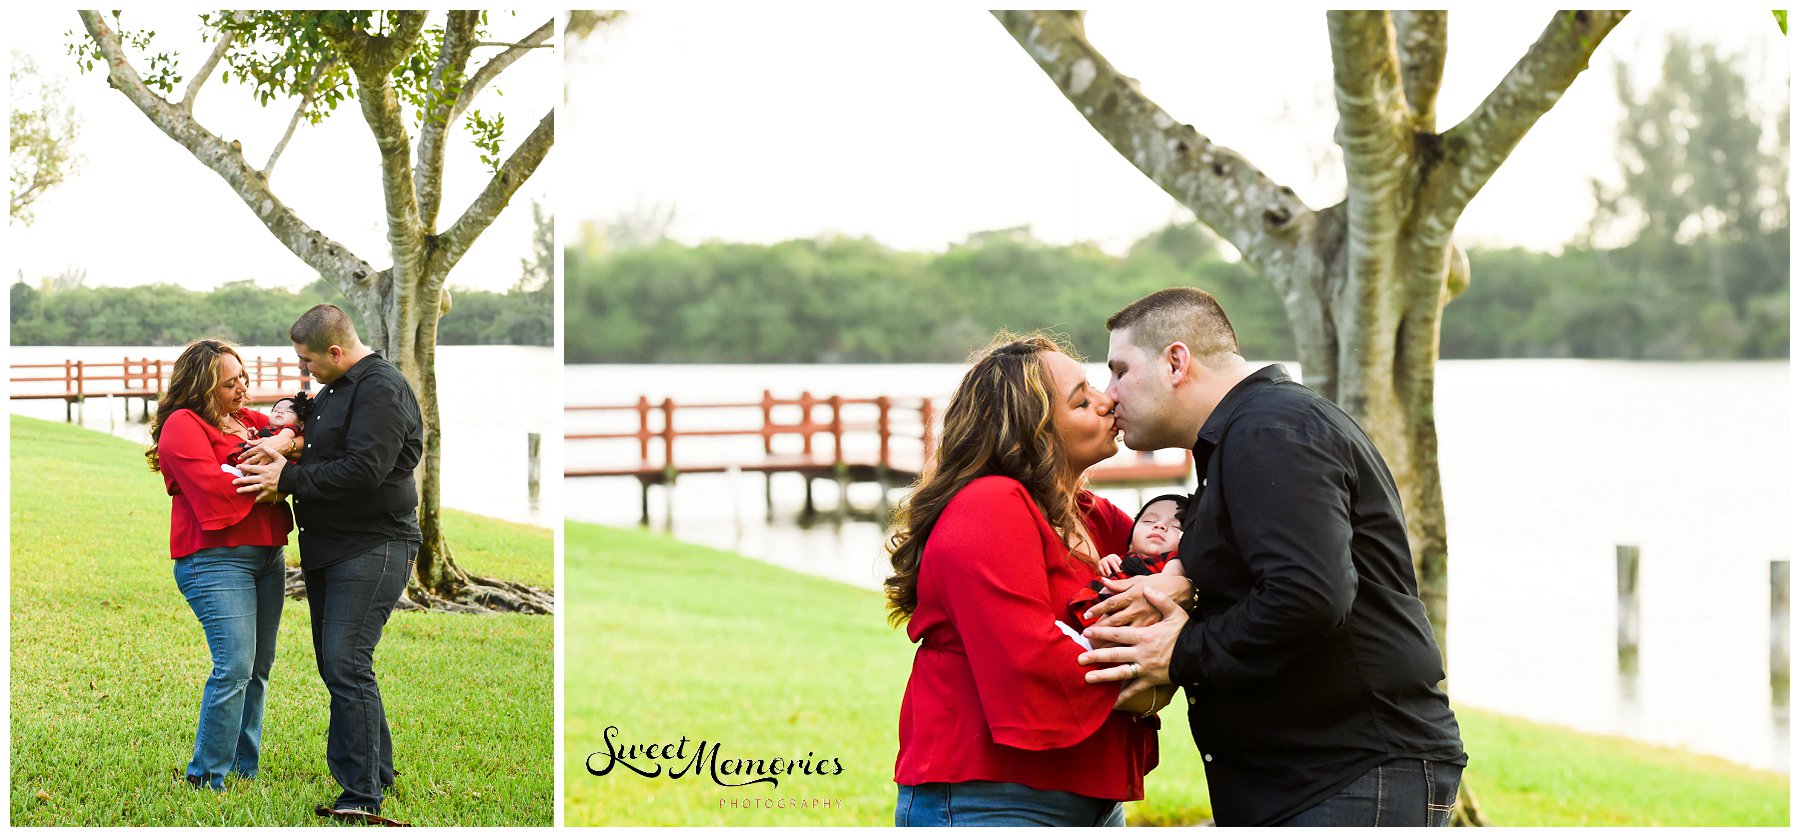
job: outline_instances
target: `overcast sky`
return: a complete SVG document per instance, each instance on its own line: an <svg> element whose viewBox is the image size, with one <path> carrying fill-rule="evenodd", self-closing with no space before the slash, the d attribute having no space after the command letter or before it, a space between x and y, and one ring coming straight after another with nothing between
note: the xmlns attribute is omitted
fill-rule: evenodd
<svg viewBox="0 0 1800 837"><path fill-rule="evenodd" d="M645 208L674 209L673 238L691 243L709 239L770 242L831 232L872 236L896 248L936 250L977 231L1025 225L1049 241L1092 240L1115 252L1169 220L1192 218L1100 139L1009 35L986 12L937 7L824 7L794 10L761 5L636 11L570 53L564 135L581 153L564 160L565 182L582 186L559 193L561 232L571 242L584 222L604 221ZM1123 6L1090 12L1087 31L1097 48L1171 114L1238 152L1318 208L1343 198L1343 174L1331 161L1330 60L1323 13L1196 5ZM1602 44L1592 67L1532 131L1471 205L1458 226L1461 243L1556 249L1583 229L1593 213L1590 178L1615 178L1614 131L1619 114L1610 66L1615 57L1631 58L1646 84L1656 76L1667 36L1678 31L1751 55L1751 81L1772 119L1788 94L1788 45L1768 12L1704 5L1633 13ZM1451 14L1447 64L1439 105L1441 130L1457 123L1491 90L1542 31L1552 11L1467 11Z"/></svg>
<svg viewBox="0 0 1800 837"><path fill-rule="evenodd" d="M8 232L7 282L21 275L29 282L66 270L86 269L88 285L127 285L167 282L202 289L245 278L288 288L308 284L317 274L279 244L221 179L154 127L123 95L107 87L103 68L81 76L67 52L71 30L86 37L75 11L23 5L9 12L3 37L8 47L31 55L46 73L61 75L83 126L75 149L86 159L78 175L35 204L36 223L27 230L13 223ZM353 100L320 126L302 125L281 157L271 182L278 196L308 222L381 269L389 266L377 149ZM448 278L451 286L503 291L520 277L519 260L530 252L532 199L546 200L559 154L554 151ZM216 73L197 99L196 116L213 134L242 143L246 157L260 166L285 130L293 103L259 107L243 85L219 83ZM510 154L560 96L561 55L542 48L513 65L496 83L504 95L483 94L474 107L504 115L507 127L501 154ZM197 14L130 10L123 15L125 27L154 29L156 51L179 50L184 77L195 71L211 49L200 41ZM440 227L453 223L490 178L460 121L449 146ZM517 40L538 27L550 12L490 14L490 40ZM477 50L473 67L500 50L484 47ZM133 64L146 71L141 56Z"/></svg>

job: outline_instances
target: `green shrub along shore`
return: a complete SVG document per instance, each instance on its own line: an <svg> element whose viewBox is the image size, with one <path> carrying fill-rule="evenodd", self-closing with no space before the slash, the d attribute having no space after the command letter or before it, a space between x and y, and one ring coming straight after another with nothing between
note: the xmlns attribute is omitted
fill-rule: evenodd
<svg viewBox="0 0 1800 837"><path fill-rule="evenodd" d="M287 599L266 709L261 774L253 781L228 779L225 793L193 790L177 778L191 755L201 689L211 665L201 628L174 583L167 551L169 500L135 444L97 432L14 416L11 425L11 825L275 826L316 824L313 805L332 801L338 792L324 761L329 698L315 671L306 603ZM553 621L546 617L401 612L391 617L376 657L400 775L382 813L420 825L550 826L554 821ZM460 562L477 572L547 586L553 583L553 538L550 530L446 511L444 524Z"/></svg>
<svg viewBox="0 0 1800 837"><path fill-rule="evenodd" d="M565 822L574 825L891 825L896 722L913 650L902 632L886 626L881 594L781 569L732 554L677 542L663 535L570 522L566 530L565 577L568 587L565 735ZM1495 825L1787 825L1789 817L1789 777L1691 753L1587 734L1462 707L1457 708L1471 762L1467 775ZM1140 825L1196 824L1211 819L1203 769L1180 712L1163 712L1161 764L1147 779L1147 801L1127 805L1128 821ZM724 782L744 781L728 772L736 759L836 760L843 772L808 775L799 768L769 784L730 788L684 771L702 741L715 744ZM685 760L629 759L656 777L643 777L608 758L608 726L613 747L686 743Z"/></svg>

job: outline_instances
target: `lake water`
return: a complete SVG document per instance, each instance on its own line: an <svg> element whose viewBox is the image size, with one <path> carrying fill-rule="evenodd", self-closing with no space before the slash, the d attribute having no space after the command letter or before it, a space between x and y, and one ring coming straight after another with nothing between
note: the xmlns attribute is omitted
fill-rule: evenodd
<svg viewBox="0 0 1800 837"><path fill-rule="evenodd" d="M1437 411L1451 553L1448 655L1451 691L1461 703L1553 723L1709 753L1767 769L1788 770L1788 712L1769 687L1770 560L1789 558L1791 549L1790 372L1787 362L1678 364L1559 360L1448 361L1440 364ZM854 521L801 527L793 522L802 501L798 476L774 479L776 523L765 524L763 479L752 475L685 476L673 492L652 489L652 524L688 541L734 550L794 569L877 589L886 571L882 526ZM564 374L568 404L626 404L641 396L701 402L756 400L767 387L777 395L932 396L942 405L964 371L961 365L770 366L570 366ZM1635 677L1620 675L1616 655L1616 545L1640 546L1641 652ZM564 489L570 519L634 526L641 504L635 479L571 479ZM636 443L576 441L566 449L569 467L637 461ZM753 455L761 443L753 437L682 442L677 455L711 460L738 450ZM635 429L635 415L570 414L567 433ZM1128 510L1136 510L1140 493L1129 489L1101 492ZM835 488L822 482L815 489L822 508L835 506ZM874 487L850 496L858 507L875 503ZM1105 368L1089 365L1091 379L1104 386Z"/></svg>
<svg viewBox="0 0 1800 837"><path fill-rule="evenodd" d="M559 525L561 404L555 384L561 356L552 348L515 346L445 346L438 349L438 379L443 451L442 489L444 506L549 528ZM123 357L174 360L182 347L25 347L8 348L9 363L59 363L65 360L118 363ZM123 400L90 399L78 418L83 425L148 445L148 425L136 420L141 408L135 402L127 418ZM61 400L10 400L11 413L58 421L64 420L65 406ZM528 488L528 433L541 434L542 484L535 498ZM240 347L243 357L292 358L292 346Z"/></svg>

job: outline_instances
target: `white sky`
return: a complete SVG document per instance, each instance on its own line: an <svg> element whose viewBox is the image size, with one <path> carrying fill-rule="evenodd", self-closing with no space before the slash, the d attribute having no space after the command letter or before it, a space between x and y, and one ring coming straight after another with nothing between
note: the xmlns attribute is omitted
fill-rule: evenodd
<svg viewBox="0 0 1800 837"><path fill-rule="evenodd" d="M153 126L127 99L107 85L103 67L82 76L67 52L70 31L86 36L74 11L24 5L9 11L3 37L7 47L32 55L44 73L61 75L82 124L77 150L86 160L78 174L35 204L36 223L28 229L9 225L6 283L22 275L27 282L71 269L86 269L89 286L172 283L202 290L242 278L293 289L315 280L316 274L275 239L222 180ZM271 182L277 195L310 224L379 268L389 266L377 149L353 99L319 126L301 125L279 161ZM516 281L531 244L531 200L547 200L558 154L554 151L448 277L450 286L503 291ZM538 49L509 69L478 100L474 108L504 114L503 160L559 99L562 60L558 50ZM244 85L220 83L216 72L197 97L196 118L217 136L242 142L247 159L260 166L285 130L294 102L259 107ZM490 178L464 128L466 119L454 126L448 146L440 229L453 223ZM210 53L195 13L127 10L123 19L125 27L154 29L156 51L179 50L184 78L194 72ZM490 13L489 40L517 40L539 26L551 12ZM472 68L500 50L478 48ZM134 66L146 73L146 63L134 53ZM180 99L186 79L169 98Z"/></svg>
<svg viewBox="0 0 1800 837"><path fill-rule="evenodd" d="M610 220L640 207L673 207L675 239L771 242L832 232L869 236L902 249L936 250L978 231L1029 224L1038 237L1055 242L1090 239L1115 252L1171 220L1192 217L1101 140L1003 28L985 12L930 6L788 10L760 5L637 11L573 50L568 62L564 134L582 153L563 161L568 183L591 184L558 193L562 240L576 241L582 222ZM1118 6L1089 13L1088 34L1099 50L1171 114L1240 153L1318 208L1342 199L1342 169L1321 164L1332 149L1331 69L1323 13L1194 5ZM1737 10L1708 5L1635 12L1609 36L1592 64L1474 200L1458 226L1460 243L1557 249L1587 225L1593 210L1589 178L1616 178L1613 135L1619 113L1610 69L1613 57L1634 57L1645 82L1657 76L1666 35L1682 31L1737 51L1754 50L1751 79L1771 120L1788 94L1788 45L1767 10ZM1541 33L1551 10L1453 12L1438 126L1446 130L1473 109Z"/></svg>

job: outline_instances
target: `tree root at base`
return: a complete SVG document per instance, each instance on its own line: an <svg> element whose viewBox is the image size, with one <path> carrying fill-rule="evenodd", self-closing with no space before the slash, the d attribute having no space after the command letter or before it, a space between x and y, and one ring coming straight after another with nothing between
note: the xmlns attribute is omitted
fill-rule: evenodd
<svg viewBox="0 0 1800 837"><path fill-rule="evenodd" d="M470 575L447 595L427 590L413 577L395 606L395 610L453 612L473 614L503 612L534 614L548 614L554 611L555 601L554 592L515 582ZM286 573L284 592L289 598L304 599L306 595L304 576L300 568L289 566Z"/></svg>

